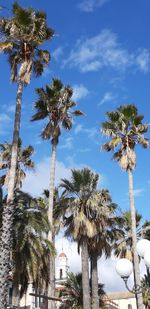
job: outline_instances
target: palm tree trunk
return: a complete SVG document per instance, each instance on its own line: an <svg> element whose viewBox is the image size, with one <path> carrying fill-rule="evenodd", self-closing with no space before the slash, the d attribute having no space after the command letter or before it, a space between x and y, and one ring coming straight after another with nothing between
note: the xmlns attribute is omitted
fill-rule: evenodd
<svg viewBox="0 0 150 309"><path fill-rule="evenodd" d="M91 301L90 294L89 277L89 267L88 258L89 258L87 245L86 241L83 241L81 250L81 254L82 270L82 280L83 298L83 309L91 309Z"/></svg>
<svg viewBox="0 0 150 309"><path fill-rule="evenodd" d="M133 184L133 175L131 170L128 171L129 183L129 190L130 204L131 218L131 222L132 240L133 260L134 269L135 277L135 285L140 286L141 286L140 275L139 262L139 258L136 249L137 240L136 233L136 215L134 203ZM137 309L144 309L142 293L138 293L140 294L137 294Z"/></svg>
<svg viewBox="0 0 150 309"><path fill-rule="evenodd" d="M9 173L8 192L7 199L7 203L8 203L12 202L14 197L14 193L16 177L17 160L18 152L18 144L20 132L20 128L21 112L22 94L23 89L23 85L22 81L19 81L18 83L18 87L16 101L16 108L15 115L14 128L12 146L11 161L11 165Z"/></svg>
<svg viewBox="0 0 150 309"><path fill-rule="evenodd" d="M13 202L15 185L16 175L17 162L18 148L18 144L20 129L21 108L22 98L23 84L20 80L18 83L18 87L16 101L16 108L14 124L14 128L12 146L11 160L11 164L9 174L8 192L7 199L7 204L4 205L3 215L2 222L1 247L0 254L0 308L2 309L6 308L7 298L7 278L9 274L10 268L11 257L12 239L13 217L14 213L14 207Z"/></svg>
<svg viewBox="0 0 150 309"><path fill-rule="evenodd" d="M96 309L99 308L99 304L98 287L98 277L97 260L97 254L95 253L94 252L91 256L91 278L92 294L92 309Z"/></svg>
<svg viewBox="0 0 150 309"><path fill-rule="evenodd" d="M52 154L50 172L50 180L49 199L48 218L51 228L51 229L48 234L48 240L54 243L54 239L55 235L54 235L53 216L53 207L54 199L55 181L55 176L56 158L56 145L54 142L52 145ZM50 283L48 289L48 295L52 297L56 296L55 295L55 258L53 254L51 252L50 259ZM55 302L53 301L49 301L48 305L48 309L54 309L55 307Z"/></svg>
<svg viewBox="0 0 150 309"><path fill-rule="evenodd" d="M134 256L132 251L132 257L133 269L133 274L134 282L134 286L136 283L135 271L134 262ZM138 301L137 294L135 294L136 302L136 306L138 306ZM130 249L132 250L132 248Z"/></svg>

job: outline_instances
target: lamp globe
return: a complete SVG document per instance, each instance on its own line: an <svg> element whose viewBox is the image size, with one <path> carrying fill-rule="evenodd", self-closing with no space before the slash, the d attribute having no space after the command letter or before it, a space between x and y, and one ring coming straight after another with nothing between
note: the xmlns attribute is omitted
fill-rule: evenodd
<svg viewBox="0 0 150 309"><path fill-rule="evenodd" d="M144 255L144 260L145 264L149 269L150 267L150 249L147 249Z"/></svg>
<svg viewBox="0 0 150 309"><path fill-rule="evenodd" d="M149 249L150 249L150 241L147 239L142 239L138 241L136 247L137 252L140 257L144 257L145 252Z"/></svg>
<svg viewBox="0 0 150 309"><path fill-rule="evenodd" d="M133 266L131 262L127 259L126 258L122 258L120 259L119 259L116 265L116 270L119 275L123 278L128 278L131 274L133 270Z"/></svg>

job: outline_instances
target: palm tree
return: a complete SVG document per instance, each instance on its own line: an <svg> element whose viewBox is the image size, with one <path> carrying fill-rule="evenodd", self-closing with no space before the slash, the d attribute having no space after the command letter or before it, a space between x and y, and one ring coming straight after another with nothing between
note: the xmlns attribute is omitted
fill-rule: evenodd
<svg viewBox="0 0 150 309"><path fill-rule="evenodd" d="M52 244L48 241L46 236L50 228L48 221L47 215L45 209L41 208L38 200L32 198L29 194L20 191L16 192L14 201L16 205L16 208L14 218L14 224L13 247L13 256L14 266L13 279L16 287L21 286L20 297L26 292L28 286L29 280L33 282L36 289L43 288L48 286L49 278L49 256L55 252Z"/></svg>
<svg viewBox="0 0 150 309"><path fill-rule="evenodd" d="M20 130L21 107L23 87L30 82L31 75L32 71L36 77L42 74L44 66L48 64L50 59L49 51L39 49L39 46L53 36L54 32L53 30L47 27L45 13L39 11L35 11L31 9L25 9L23 8L15 2L12 11L13 14L12 18L0 18L0 31L1 35L0 50L4 51L8 55L8 59L11 67L11 81L13 82L17 81L18 87L16 101L16 108L14 124L13 138L12 145L11 162L9 176L7 202L10 205L3 211L2 242L2 249L3 253L0 257L0 300L1 308L3 309L6 304L6 296L5 279L8 273L8 269L7 265L9 265L11 245L11 236L13 216L14 209L13 208L14 203L13 202L15 185L18 150L18 145Z"/></svg>
<svg viewBox="0 0 150 309"><path fill-rule="evenodd" d="M76 309L82 309L83 307L83 299L82 280L82 273L79 273L75 274L71 272L67 274L69 275L68 276L67 281L63 284L64 286L64 288L62 292L61 293L61 297L64 297L66 301L60 307L60 309L71 309L69 308ZM104 295L105 293L103 288L103 284L99 284L98 287L98 291L99 299L101 299ZM98 305L97 309L99 307Z"/></svg>
<svg viewBox="0 0 150 309"><path fill-rule="evenodd" d="M71 179L62 179L60 186L64 190L63 193L64 197L68 198L68 201L66 199L66 204L68 203L68 208L61 211L62 214L64 210L64 224L66 228L65 235L73 240L77 241L78 245L78 251L81 247L82 276L83 296L83 309L91 309L91 302L89 280L89 266L88 262L89 258L88 247L88 239L93 237L96 233L96 227L93 219L93 207L97 207L97 203L93 206L93 195L95 194L99 176L87 168L80 170L71 170Z"/></svg>
<svg viewBox="0 0 150 309"><path fill-rule="evenodd" d="M55 178L56 154L56 150L60 135L61 135L61 129L62 127L67 130L70 130L72 126L72 119L73 115L77 116L84 115L80 110L71 111L72 108L76 106L76 103L72 101L73 89L69 86L64 86L61 81L54 78L51 85L47 85L45 89L41 88L35 89L38 96L38 100L35 103L36 114L32 117L32 121L47 119L47 123L41 134L42 138L45 140L50 140L52 145L52 152L50 172L49 202L48 213L49 222L52 228L49 233L48 238L51 242L53 239L53 206L54 200ZM50 262L50 280L49 295L53 297L55 292L55 276L54 271L55 267L54 263L54 259L55 258L51 257ZM50 301L50 308L53 308L54 302Z"/></svg>
<svg viewBox="0 0 150 309"><path fill-rule="evenodd" d="M30 157L32 156L34 152L34 148L30 145L24 148L22 148L22 143L21 139L19 139L18 146L18 154L16 171L15 188L15 190L21 188L23 179L26 177L25 170L28 169L33 169L34 167L34 163ZM5 185L6 187L9 181L10 173L11 155L12 145L5 142L4 144L0 144L0 170L5 171L5 175L4 173L1 177L0 175L0 185L2 186Z"/></svg>
<svg viewBox="0 0 150 309"><path fill-rule="evenodd" d="M132 237L132 232L131 228L132 224L131 217L131 212L129 211L125 211L122 215L123 222L122 227L122 232L123 232L120 238L114 244L114 254L118 257L123 258L127 258L133 262L133 256ZM140 239L142 235L143 231L144 232L142 224L141 223L142 217L136 210L136 235L137 239Z"/></svg>
<svg viewBox="0 0 150 309"><path fill-rule="evenodd" d="M117 212L117 205L112 202L111 196L108 190L103 189L98 191L97 191L94 197L94 201L91 201L92 203L97 201L98 210L95 213L95 218L93 216L97 229L96 235L93 238L89 239L88 245L89 249L91 268L92 295L92 308L99 308L98 282L98 268L97 263L99 258L104 254L106 258L110 257L112 252L113 246L117 239L122 236L122 231L121 226L122 220Z"/></svg>
<svg viewBox="0 0 150 309"><path fill-rule="evenodd" d="M141 286L140 280L139 263L138 256L136 252L136 244L137 240L136 235L136 218L134 202L133 185L133 171L136 165L136 158L135 147L137 144L141 145L146 149L149 145L149 140L144 135L148 130L148 124L143 124L142 121L144 117L142 115L138 115L138 111L135 105L126 105L125 106L121 106L115 111L111 112L107 112L108 121L102 123L102 130L103 134L111 138L108 142L103 145L103 149L107 151L114 151L113 158L120 164L121 168L128 172L129 184L130 209L131 213L132 229L132 243L134 259L135 275L136 284ZM138 309L143 308L143 304L142 295L138 293Z"/></svg>
<svg viewBox="0 0 150 309"><path fill-rule="evenodd" d="M15 117L13 138L12 147L11 166L10 171L10 180L8 186L8 195L7 200L8 202L13 200L13 196L15 184L15 178L17 162L18 142L19 138L20 124L21 110L22 96L23 86L30 84L31 75L33 72L35 76L39 76L43 73L44 66L48 64L50 59L50 55L48 51L40 49L39 46L43 43L48 40L53 36L54 32L53 30L47 27L46 21L46 17L45 13L39 11L35 11L31 8L27 9L22 8L16 1L13 5L12 11L13 15L12 18L0 18L0 31L2 38L0 45L0 49L5 52L8 56L8 60L10 64L11 68L11 82L18 82L18 88L16 102L16 108Z"/></svg>
<svg viewBox="0 0 150 309"><path fill-rule="evenodd" d="M37 200L28 194L21 191L15 191L15 196L14 201L16 206L15 209L14 219L13 234L12 260L11 262L13 266L12 270L13 288L13 305L19 306L20 299L24 293L26 293L28 285L31 280L36 288L40 288L48 285L49 275L49 259L50 251L54 253L54 249L51 243L47 240L46 235L50 227L48 221L47 214L45 209L40 207L39 199ZM4 198L2 208L7 199Z"/></svg>

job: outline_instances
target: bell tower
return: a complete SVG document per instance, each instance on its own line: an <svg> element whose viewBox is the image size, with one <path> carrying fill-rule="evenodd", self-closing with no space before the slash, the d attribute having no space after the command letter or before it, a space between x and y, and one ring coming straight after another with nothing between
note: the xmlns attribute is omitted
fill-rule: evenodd
<svg viewBox="0 0 150 309"><path fill-rule="evenodd" d="M68 260L66 254L62 251L59 255L57 259L56 268L56 282L59 283L66 281L67 277L68 269L69 268L68 265Z"/></svg>

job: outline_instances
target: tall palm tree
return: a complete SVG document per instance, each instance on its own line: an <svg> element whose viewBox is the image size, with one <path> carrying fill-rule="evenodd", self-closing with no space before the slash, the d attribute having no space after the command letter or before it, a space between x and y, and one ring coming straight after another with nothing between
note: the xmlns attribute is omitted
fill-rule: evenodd
<svg viewBox="0 0 150 309"><path fill-rule="evenodd" d="M34 167L34 163L31 158L34 152L34 148L30 145L24 148L22 148L22 143L21 139L19 139L18 144L18 154L16 171L15 184L15 190L21 188L23 179L26 177L25 170L28 169L33 169ZM4 144L0 144L0 170L6 172L1 176L0 177L0 185L2 186L5 185L6 187L9 181L10 173L11 155L12 145L5 142Z"/></svg>
<svg viewBox="0 0 150 309"><path fill-rule="evenodd" d="M15 116L13 137L12 148L11 165L10 172L10 180L8 186L8 195L7 200L8 202L13 200L13 196L15 184L15 177L17 161L18 142L19 138L20 124L21 111L22 95L23 87L29 84L33 72L35 76L39 76L43 73L44 66L48 65L50 59L50 55L48 51L40 49L39 46L43 43L48 40L53 36L54 32L53 30L47 27L46 20L46 14L42 12L34 10L30 8L28 9L22 8L16 1L13 5L12 12L13 16L10 18L0 18L0 32L2 36L0 44L0 50L4 51L8 56L8 60L10 64L11 68L11 82L18 82L18 88L16 100L16 109Z"/></svg>
<svg viewBox="0 0 150 309"><path fill-rule="evenodd" d="M68 203L68 208L63 210L64 212L64 224L66 228L65 235L76 241L77 241L79 251L81 247L82 276L83 298L83 309L91 309L91 302L89 280L89 263L88 242L88 238L92 238L96 233L96 229L95 224L93 218L93 206L97 207L97 203L93 204L93 195L95 194L99 176L87 168L80 170L71 170L71 179L62 179L60 186L63 190L63 195L69 200L65 202Z"/></svg>
<svg viewBox="0 0 150 309"><path fill-rule="evenodd" d="M149 140L144 135L148 130L148 124L143 124L142 121L144 117L142 115L138 115L138 111L135 105L127 105L121 106L115 111L107 112L108 121L102 123L102 131L104 135L110 137L110 141L109 141L103 145L103 149L107 151L114 151L113 158L120 164L121 168L128 172L129 186L130 209L131 213L132 229L132 243L134 259L135 275L136 284L141 286L140 279L139 263L138 256L136 250L136 244L137 240L136 235L136 218L134 202L133 183L133 171L136 165L136 159L135 146L139 144L146 148L149 146ZM143 308L142 294L138 294L138 309Z"/></svg>
<svg viewBox="0 0 150 309"><path fill-rule="evenodd" d="M96 234L93 238L89 239L88 245L90 257L91 269L92 294L92 308L99 308L98 281L98 268L97 263L99 258L104 254L106 258L110 257L112 252L113 246L117 239L121 237L122 233L121 224L122 220L117 211L117 205L112 202L111 196L108 190L104 189L98 191L97 191L94 197L94 201L90 201L95 203L97 199L97 203L98 209L95 213L95 219L93 215L93 220L94 220L97 228L95 229L97 230Z"/></svg>
<svg viewBox="0 0 150 309"><path fill-rule="evenodd" d="M8 207L4 208L3 215L2 238L2 251L4 252L0 257L0 300L1 308L3 309L6 304L6 286L5 282L8 272L8 266L10 258L11 242L11 234L14 208L13 203L15 185L17 162L18 144L20 129L21 108L23 87L30 82L31 75L32 71L36 76L40 76L43 71L43 67L49 63L50 57L49 52L39 48L40 45L52 37L54 33L52 29L48 28L46 22L46 17L45 13L31 9L25 9L23 8L15 2L12 11L13 16L10 18L0 18L0 31L1 35L0 50L4 51L8 55L8 59L11 67L11 81L13 82L17 81L18 87L16 101L16 107L14 125L10 171L9 176L7 201Z"/></svg>
<svg viewBox="0 0 150 309"><path fill-rule="evenodd" d="M56 150L60 135L61 135L61 128L68 130L70 130L72 126L72 116L79 116L84 114L78 110L72 111L72 108L76 106L76 103L72 99L73 91L70 86L64 86L61 81L57 79L53 79L52 84L46 86L46 88L39 88L35 90L38 96L38 99L35 103L36 114L32 117L32 121L47 119L47 123L41 134L42 138L45 140L50 140L52 145L52 152L50 172L49 202L48 213L49 222L52 228L49 232L48 238L51 242L53 239L53 206L54 200L55 178L56 154ZM49 293L53 298L55 291L55 270L54 257L52 256L50 260L50 282ZM54 302L50 301L49 304L49 308L54 308Z"/></svg>

